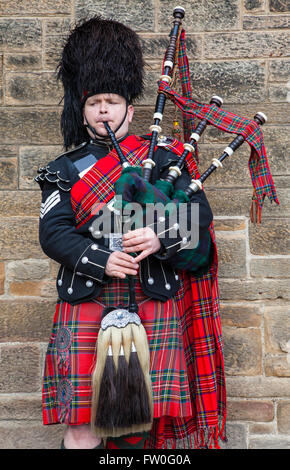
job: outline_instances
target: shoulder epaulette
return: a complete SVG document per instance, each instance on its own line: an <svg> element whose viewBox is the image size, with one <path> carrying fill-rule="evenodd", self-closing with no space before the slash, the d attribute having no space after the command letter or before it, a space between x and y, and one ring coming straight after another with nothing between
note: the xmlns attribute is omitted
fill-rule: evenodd
<svg viewBox="0 0 290 470"><path fill-rule="evenodd" d="M75 152L76 151L86 146L89 143L86 141L82 143L76 147L73 148L65 152L63 152L56 157L55 160L59 159L60 158L65 155L68 155Z"/></svg>
<svg viewBox="0 0 290 470"><path fill-rule="evenodd" d="M60 189L67 192L71 190L71 185L70 180L66 178L65 169L59 164L58 160L62 157L70 154L84 147L88 142L84 142L76 147L60 154L54 160L43 167L40 167L37 171L38 175L34 179L42 188L42 184L45 180L51 183L55 183L58 187Z"/></svg>

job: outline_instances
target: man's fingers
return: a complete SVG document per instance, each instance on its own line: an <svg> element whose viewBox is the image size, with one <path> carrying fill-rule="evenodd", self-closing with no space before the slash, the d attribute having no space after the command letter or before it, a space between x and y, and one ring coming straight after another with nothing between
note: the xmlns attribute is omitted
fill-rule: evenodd
<svg viewBox="0 0 290 470"><path fill-rule="evenodd" d="M151 254L151 250L149 249L142 251L135 259L135 261L139 263L141 260L145 258Z"/></svg>
<svg viewBox="0 0 290 470"><path fill-rule="evenodd" d="M121 259L116 259L113 263L117 266L130 268L134 268L136 269L138 268L138 264L136 263L135 258L133 262L132 261L128 261Z"/></svg>
<svg viewBox="0 0 290 470"><path fill-rule="evenodd" d="M124 252L115 251L110 257L111 258L110 261L123 265L126 265L130 267L134 264L135 264L135 258Z"/></svg>

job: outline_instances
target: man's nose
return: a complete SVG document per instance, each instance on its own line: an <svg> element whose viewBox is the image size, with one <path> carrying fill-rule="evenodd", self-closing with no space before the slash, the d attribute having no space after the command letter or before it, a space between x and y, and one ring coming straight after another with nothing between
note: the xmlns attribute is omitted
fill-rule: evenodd
<svg viewBox="0 0 290 470"><path fill-rule="evenodd" d="M100 104L100 113L107 113L108 109L108 106L106 101L101 101Z"/></svg>

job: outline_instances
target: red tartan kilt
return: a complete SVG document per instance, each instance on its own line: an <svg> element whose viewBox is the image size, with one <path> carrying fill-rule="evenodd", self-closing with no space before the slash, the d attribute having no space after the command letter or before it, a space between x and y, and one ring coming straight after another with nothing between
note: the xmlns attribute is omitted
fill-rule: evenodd
<svg viewBox="0 0 290 470"><path fill-rule="evenodd" d="M112 283L106 285L101 295L96 300L73 306L65 302L58 303L55 313L52 332L46 356L43 385L43 424L63 423L76 425L90 422L91 394L91 375L96 359L96 343L100 326L100 320L104 305L111 306L121 304L127 304L128 287L125 281L114 279ZM180 316L178 310L178 304L174 298L164 302L151 300L143 294L139 281L136 279L136 299L139 306L139 314L147 334L150 352L150 366L153 392L154 408L154 418L165 416L182 421L193 414L193 408L184 352L182 333L180 326ZM187 430L182 428L182 434L187 435Z"/></svg>

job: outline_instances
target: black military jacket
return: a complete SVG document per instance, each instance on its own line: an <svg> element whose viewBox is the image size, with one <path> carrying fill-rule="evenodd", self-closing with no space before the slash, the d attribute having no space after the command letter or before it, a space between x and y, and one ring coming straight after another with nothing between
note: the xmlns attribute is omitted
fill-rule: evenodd
<svg viewBox="0 0 290 470"><path fill-rule="evenodd" d="M59 298L74 305L87 301L98 296L103 285L112 279L105 274L106 263L112 251L108 245L108 240L105 236L95 239L92 228L93 217L89 222L77 229L74 211L72 210L70 191L72 187L94 164L97 160L107 155L111 149L109 145L98 141L91 141L84 143L72 150L62 154L44 167L39 169L35 179L39 184L42 191L42 199L39 224L39 240L44 253L61 265L57 278L57 287ZM174 234L169 230L164 238L160 239L162 249L158 252L142 260L139 266L139 275L142 288L145 294L154 299L165 301L176 293L180 287L180 282L175 268L177 251L185 241L180 231L175 229ZM156 164L152 174L152 183L166 175L169 167L173 165L179 157L160 144L154 156ZM199 191L193 195L191 202L199 202L199 238L203 237L207 231L213 217L209 204L203 191ZM191 177L185 169L175 185L175 189L183 189L189 185ZM209 266L210 254L206 260ZM170 263L171 258L175 263Z"/></svg>

